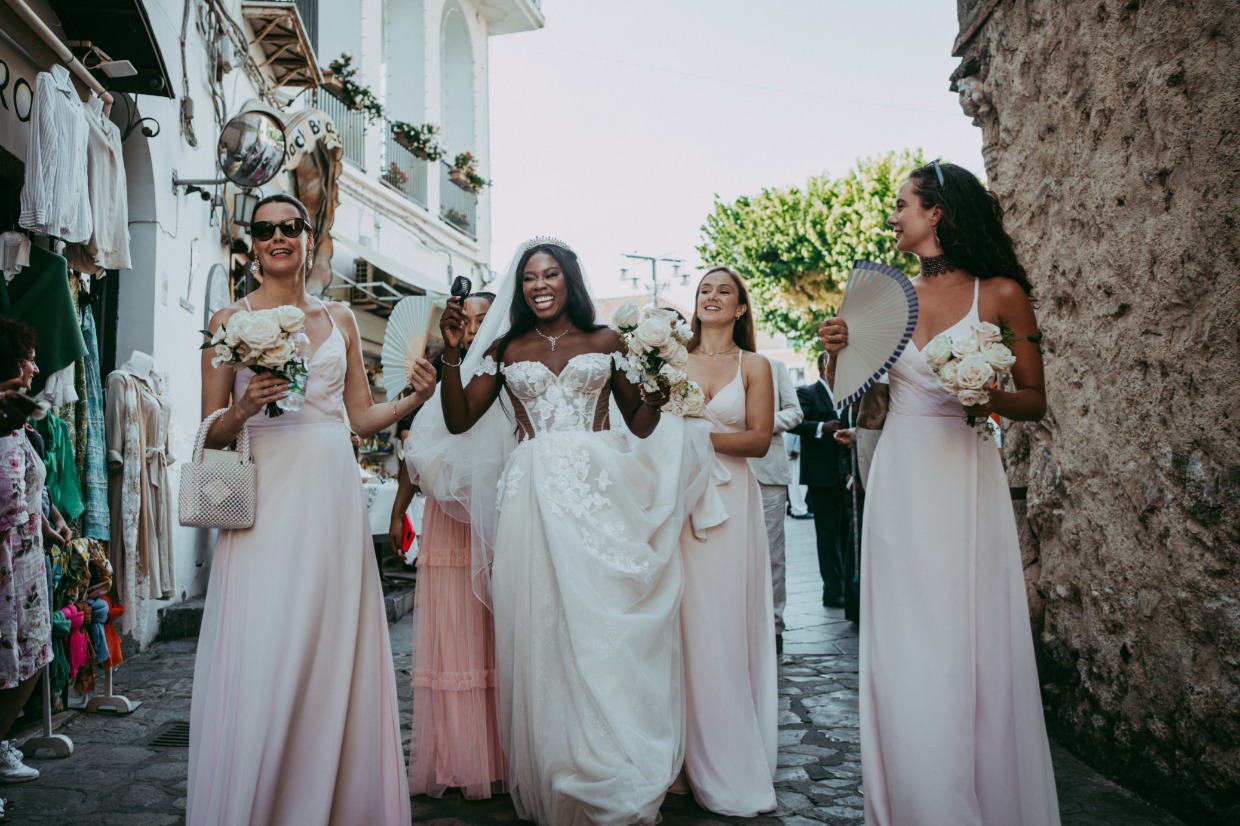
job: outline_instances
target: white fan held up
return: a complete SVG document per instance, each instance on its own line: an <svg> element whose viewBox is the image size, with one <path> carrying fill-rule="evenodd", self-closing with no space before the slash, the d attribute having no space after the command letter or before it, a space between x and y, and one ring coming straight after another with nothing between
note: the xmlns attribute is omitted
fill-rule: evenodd
<svg viewBox="0 0 1240 826"><path fill-rule="evenodd" d="M892 267L868 261L857 261L854 265L837 314L848 326L848 345L837 353L833 390L836 409L843 410L861 398L894 364L911 339L918 317L918 303L916 294L907 276Z"/></svg>

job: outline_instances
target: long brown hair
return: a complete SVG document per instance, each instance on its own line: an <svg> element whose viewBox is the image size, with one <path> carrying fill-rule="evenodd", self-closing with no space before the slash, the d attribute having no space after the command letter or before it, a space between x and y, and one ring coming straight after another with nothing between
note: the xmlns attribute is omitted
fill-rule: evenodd
<svg viewBox="0 0 1240 826"><path fill-rule="evenodd" d="M748 289L743 279L731 269L721 266L715 266L707 270L699 281L694 298L694 314L691 322L693 336L686 348L691 352L700 347L701 331L701 322L697 314L697 303L702 281L713 272L724 272L730 276L738 290L738 303L745 306L746 312L738 319L734 320L732 337L734 342L740 349L756 353L756 337L753 319L753 307L750 301Z"/></svg>

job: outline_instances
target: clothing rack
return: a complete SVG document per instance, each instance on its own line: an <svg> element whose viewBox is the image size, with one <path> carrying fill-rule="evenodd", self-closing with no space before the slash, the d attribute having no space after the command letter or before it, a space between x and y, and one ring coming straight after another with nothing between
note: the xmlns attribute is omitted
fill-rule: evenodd
<svg viewBox="0 0 1240 826"><path fill-rule="evenodd" d="M22 745L21 749L25 756L43 758L63 758L71 756L74 750L73 742L68 736L61 734L54 734L52 730L52 698L50 668L50 664L43 667L40 682L42 687L43 705L43 728L41 736L31 737Z"/></svg>

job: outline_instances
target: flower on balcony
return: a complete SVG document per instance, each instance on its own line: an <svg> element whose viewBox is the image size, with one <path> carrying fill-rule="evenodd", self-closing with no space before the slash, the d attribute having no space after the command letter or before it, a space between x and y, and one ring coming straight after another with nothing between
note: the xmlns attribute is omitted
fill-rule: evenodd
<svg viewBox="0 0 1240 826"><path fill-rule="evenodd" d="M419 126L403 121L396 121L391 124L391 128L394 139L417 157L430 161L436 161L442 158L447 152L439 142L438 137L440 129L437 125L428 123Z"/></svg>
<svg viewBox="0 0 1240 826"><path fill-rule="evenodd" d="M468 231L470 228L470 219L466 214L454 208L449 207L444 209L441 215L444 221L454 226L463 231Z"/></svg>
<svg viewBox="0 0 1240 826"><path fill-rule="evenodd" d="M358 71L352 66L353 57L345 52L339 59L333 61L329 64L328 85L334 88L343 102L351 110L363 113L369 122L373 122L384 117L383 105L369 88L362 85L354 79Z"/></svg>
<svg viewBox="0 0 1240 826"><path fill-rule="evenodd" d="M408 174L395 162L391 162L386 170L380 175L381 180L395 187L401 187L408 183Z"/></svg>
<svg viewBox="0 0 1240 826"><path fill-rule="evenodd" d="M477 172L477 162L471 152L462 152L456 156L449 170L449 179L460 188L472 193L476 193L492 183Z"/></svg>

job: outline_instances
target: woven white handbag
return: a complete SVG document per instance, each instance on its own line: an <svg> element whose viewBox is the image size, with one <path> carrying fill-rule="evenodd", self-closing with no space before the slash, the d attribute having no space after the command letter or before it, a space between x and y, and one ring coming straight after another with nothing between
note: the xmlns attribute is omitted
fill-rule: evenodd
<svg viewBox="0 0 1240 826"><path fill-rule="evenodd" d="M254 522L256 499L256 468L251 460L248 426L243 426L238 436L236 451L204 449L206 435L212 423L227 411L222 408L204 419L197 433L191 461L181 467L179 493L179 520L181 525L191 527L234 529L251 528Z"/></svg>

